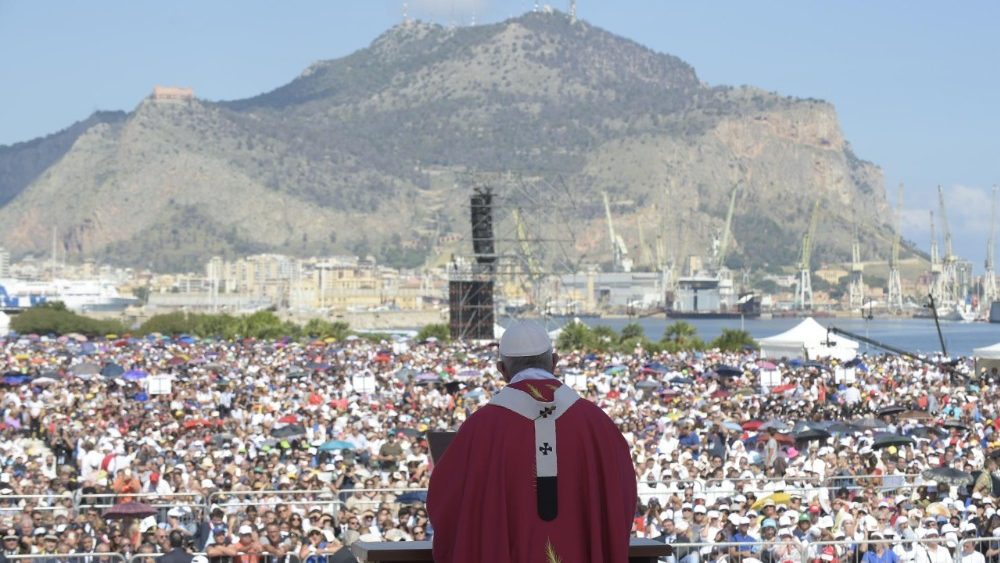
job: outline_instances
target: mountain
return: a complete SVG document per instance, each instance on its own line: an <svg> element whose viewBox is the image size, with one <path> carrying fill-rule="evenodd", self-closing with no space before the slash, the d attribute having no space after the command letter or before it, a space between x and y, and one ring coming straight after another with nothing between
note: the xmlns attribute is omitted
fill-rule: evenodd
<svg viewBox="0 0 1000 563"><path fill-rule="evenodd" d="M649 258L659 246L666 255L706 254L713 236L720 230L733 186L740 183L729 263L774 269L795 263L814 199L824 202L814 254L827 262L847 257L855 222L863 237L866 259L886 254L891 236L881 170L855 156L841 131L834 108L823 101L795 99L749 87L712 87L701 82L689 64L559 13L530 13L499 24L454 29L420 22L393 27L366 48L340 59L316 62L289 84L247 100L212 102L184 96L150 95L128 114L101 113L47 138L0 148L0 238L15 255L48 251L54 226L65 254L163 270L200 270L210 256L268 252L306 255L372 253L394 264L416 264L427 254L469 253L468 197L474 185L493 185L501 202L497 226L500 242L515 238L510 209L520 207L529 238L556 241L538 247L537 258L556 265L609 261L610 250L601 193L608 192L617 229L637 256Z"/></svg>

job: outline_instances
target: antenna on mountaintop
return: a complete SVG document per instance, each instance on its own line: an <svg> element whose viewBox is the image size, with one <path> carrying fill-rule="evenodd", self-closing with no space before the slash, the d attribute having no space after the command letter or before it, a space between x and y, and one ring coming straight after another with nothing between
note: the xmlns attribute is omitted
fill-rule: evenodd
<svg viewBox="0 0 1000 563"><path fill-rule="evenodd" d="M410 24L410 20L408 14L408 3L404 1L402 4L402 8L403 24L408 25Z"/></svg>
<svg viewBox="0 0 1000 563"><path fill-rule="evenodd" d="M570 8L569 12L570 20L571 24L576 22L576 0L570 0Z"/></svg>

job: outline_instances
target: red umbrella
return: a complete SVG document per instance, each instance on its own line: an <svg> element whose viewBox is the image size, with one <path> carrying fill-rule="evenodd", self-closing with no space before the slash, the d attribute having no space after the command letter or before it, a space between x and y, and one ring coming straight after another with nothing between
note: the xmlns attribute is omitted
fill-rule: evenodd
<svg viewBox="0 0 1000 563"><path fill-rule="evenodd" d="M717 390L710 395L711 398L722 398L730 396L730 392L726 390Z"/></svg>
<svg viewBox="0 0 1000 563"><path fill-rule="evenodd" d="M771 393L781 393L793 390L797 387L795 384L789 383L791 384L787 384L776 386L771 389Z"/></svg>
<svg viewBox="0 0 1000 563"><path fill-rule="evenodd" d="M293 414L283 416L277 420L278 423L287 424L297 424L298 420L297 416Z"/></svg>
<svg viewBox="0 0 1000 563"><path fill-rule="evenodd" d="M108 519L121 519L144 518L148 516L152 516L158 513L157 509L147 504L136 502L127 502L114 505L104 512L104 517Z"/></svg>
<svg viewBox="0 0 1000 563"><path fill-rule="evenodd" d="M745 422L741 424L743 430L750 431L754 431L758 430L763 423L763 421L759 420L750 420Z"/></svg>
<svg viewBox="0 0 1000 563"><path fill-rule="evenodd" d="M776 434L775 437L776 442L783 445L790 445L788 446L794 445L794 436L787 434Z"/></svg>

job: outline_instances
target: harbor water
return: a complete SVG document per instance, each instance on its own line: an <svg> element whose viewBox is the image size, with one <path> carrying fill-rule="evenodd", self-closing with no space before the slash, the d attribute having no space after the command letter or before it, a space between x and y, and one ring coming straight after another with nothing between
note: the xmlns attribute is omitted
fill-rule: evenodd
<svg viewBox="0 0 1000 563"><path fill-rule="evenodd" d="M942 351L933 319L876 318L869 320L854 318L816 318L817 322L826 327L837 327L911 352L931 355ZM1000 342L1000 325L981 322L966 323L942 321L941 328L949 357L970 356L974 348L988 346ZM775 335L793 327L803 320L798 318L777 318L748 320L732 319L707 319L685 320L697 329L699 337L707 342L720 335L723 329L745 329L756 339ZM607 326L619 332L627 323L636 322L642 326L647 337L654 340L661 338L666 327L676 321L659 316L634 320L626 318L585 318L580 320L589 326ZM560 327L568 321L564 319L550 319L545 322L550 330ZM862 353L882 353L880 349L861 344L859 348ZM503 319L500 324L507 324L510 319Z"/></svg>

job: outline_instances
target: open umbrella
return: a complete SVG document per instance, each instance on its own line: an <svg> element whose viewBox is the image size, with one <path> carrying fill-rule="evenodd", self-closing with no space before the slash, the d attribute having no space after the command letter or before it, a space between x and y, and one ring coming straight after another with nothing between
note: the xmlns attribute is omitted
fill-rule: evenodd
<svg viewBox="0 0 1000 563"><path fill-rule="evenodd" d="M728 397L732 394L727 390L723 389L719 389L710 394L710 398L723 398Z"/></svg>
<svg viewBox="0 0 1000 563"><path fill-rule="evenodd" d="M721 424L725 429L736 432L739 432L743 430L742 426L738 423L734 421L725 421Z"/></svg>
<svg viewBox="0 0 1000 563"><path fill-rule="evenodd" d="M70 372L78 376L92 376L100 373L101 369L97 364L89 363L82 363L73 366L70 368Z"/></svg>
<svg viewBox="0 0 1000 563"><path fill-rule="evenodd" d="M830 432L817 428L810 428L797 433L793 436L796 442L821 441L831 437Z"/></svg>
<svg viewBox="0 0 1000 563"><path fill-rule="evenodd" d="M754 510L759 510L765 506L769 501L774 503L776 505L787 505L791 499L791 494L784 492L777 492L767 496L763 496L754 503L751 508Z"/></svg>
<svg viewBox="0 0 1000 563"><path fill-rule="evenodd" d="M772 362L760 360L757 364L760 369L771 370L772 370L776 369L776 365Z"/></svg>
<svg viewBox="0 0 1000 563"><path fill-rule="evenodd" d="M302 425L294 424L283 426L283 427L274 429L271 431L271 435L276 438L289 438L306 435L305 429Z"/></svg>
<svg viewBox="0 0 1000 563"><path fill-rule="evenodd" d="M28 375L15 372L11 372L4 375L2 379L2 383L9 385L20 385L28 382L32 379Z"/></svg>
<svg viewBox="0 0 1000 563"><path fill-rule="evenodd" d="M905 407L897 405L893 405L879 408L876 414L881 417L882 416L889 416L899 414L904 412L907 410Z"/></svg>
<svg viewBox="0 0 1000 563"><path fill-rule="evenodd" d="M127 380L132 381L138 381L143 379L147 377L148 373L142 370L134 369L125 372L122 377Z"/></svg>
<svg viewBox="0 0 1000 563"><path fill-rule="evenodd" d="M780 385L771 388L770 392L774 394L778 394L794 390L796 388L796 384L792 383Z"/></svg>
<svg viewBox="0 0 1000 563"><path fill-rule="evenodd" d="M923 471L920 475L926 479L949 485L959 486L969 484L974 481L972 474L950 467L937 467Z"/></svg>
<svg viewBox="0 0 1000 563"><path fill-rule="evenodd" d="M351 443L343 440L332 440L322 444L319 448L319 450L323 451L342 450L344 449L353 450L355 446Z"/></svg>
<svg viewBox="0 0 1000 563"><path fill-rule="evenodd" d="M900 414L899 418L911 420L929 420L934 419L932 415L926 411L916 410L909 410Z"/></svg>
<svg viewBox="0 0 1000 563"><path fill-rule="evenodd" d="M808 368L812 368L820 370L829 370L830 368L826 365L817 361L807 361L802 364L802 367Z"/></svg>
<svg viewBox="0 0 1000 563"><path fill-rule="evenodd" d="M147 504L136 502L127 502L114 505L104 512L104 517L108 519L123 519L144 518L148 516L153 516L159 513L157 509Z"/></svg>
<svg viewBox="0 0 1000 563"><path fill-rule="evenodd" d="M102 376L110 378L117 377L121 376L125 371L123 367L115 363L108 363L102 368L100 372Z"/></svg>
<svg viewBox="0 0 1000 563"><path fill-rule="evenodd" d="M661 385L656 381L647 379L642 381L637 382L635 386L639 389L655 389Z"/></svg>
<svg viewBox="0 0 1000 563"><path fill-rule="evenodd" d="M299 422L299 420L297 416L293 414L289 414L283 416L278 419L277 423L288 424L295 424Z"/></svg>
<svg viewBox="0 0 1000 563"><path fill-rule="evenodd" d="M879 449L894 446L899 447L905 445L913 444L913 439L907 436L890 433L880 433L875 436L872 446L873 449Z"/></svg>
<svg viewBox="0 0 1000 563"><path fill-rule="evenodd" d="M748 420L741 424L742 429L748 431L758 431L763 424L763 421L759 420Z"/></svg>
<svg viewBox="0 0 1000 563"><path fill-rule="evenodd" d="M738 377L742 376L743 372L741 369L731 366L724 365L720 365L715 367L714 371L720 376L727 377Z"/></svg>
<svg viewBox="0 0 1000 563"><path fill-rule="evenodd" d="M56 383L57 380L51 377L39 377L29 381L33 385L38 385L42 386L51 384Z"/></svg>
<svg viewBox="0 0 1000 563"><path fill-rule="evenodd" d="M397 429L397 433L401 433L406 436L410 438L414 438L420 435L422 433L415 428L401 428Z"/></svg>
<svg viewBox="0 0 1000 563"><path fill-rule="evenodd" d="M670 383L674 384L683 385L690 385L694 384L694 380L688 377L678 376L670 379Z"/></svg>
<svg viewBox="0 0 1000 563"><path fill-rule="evenodd" d="M964 432L969 430L969 427L957 421L950 420L942 423L941 425L943 428L954 429L959 430Z"/></svg>

